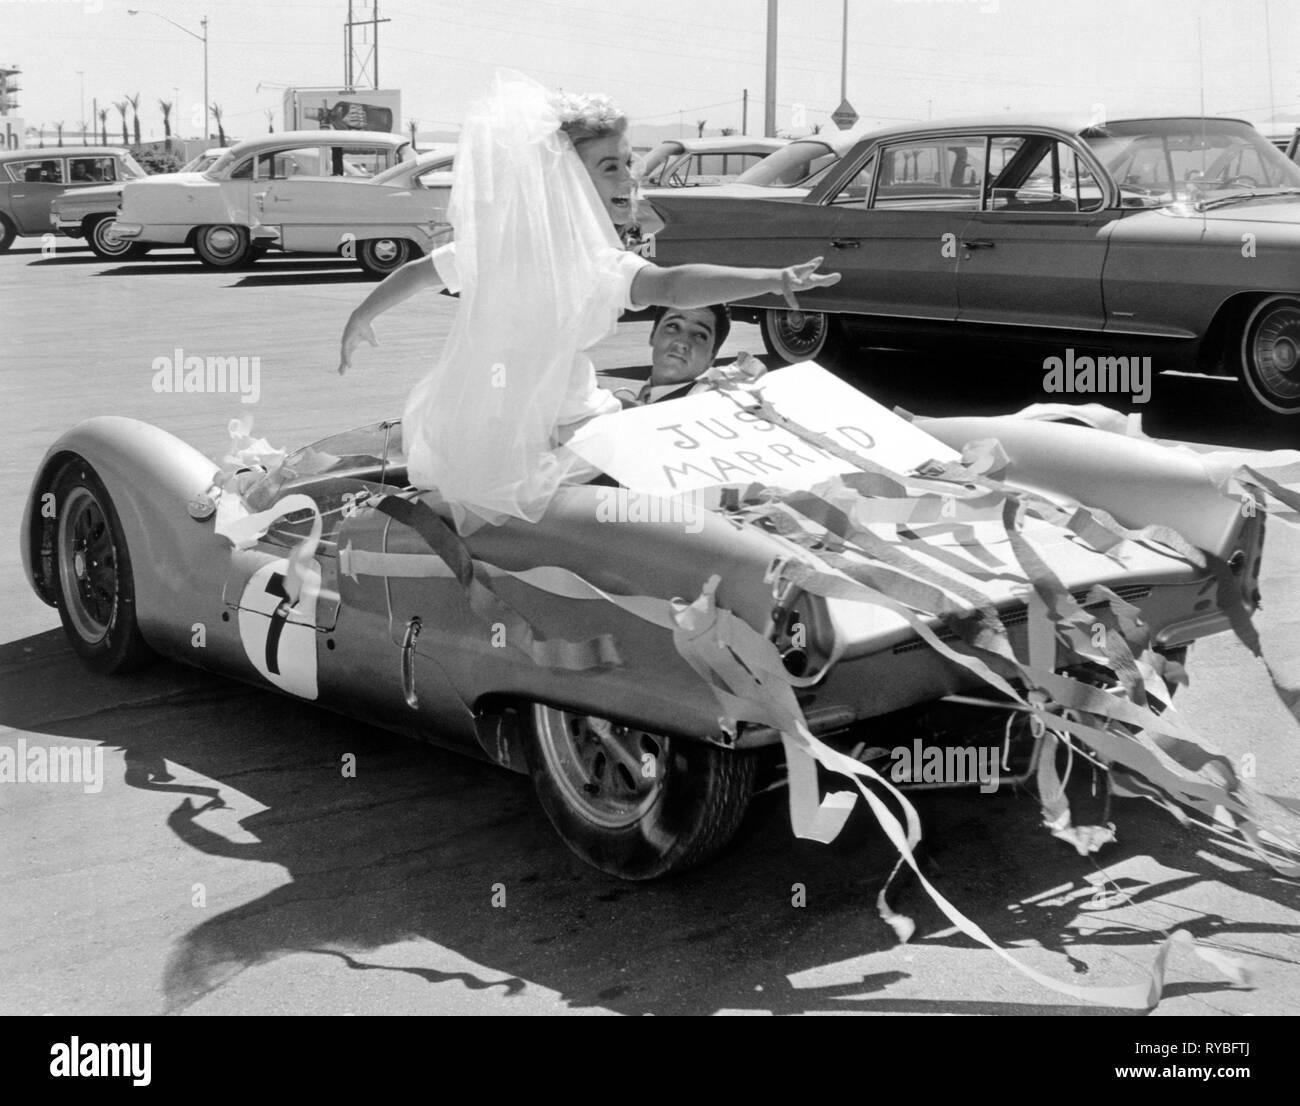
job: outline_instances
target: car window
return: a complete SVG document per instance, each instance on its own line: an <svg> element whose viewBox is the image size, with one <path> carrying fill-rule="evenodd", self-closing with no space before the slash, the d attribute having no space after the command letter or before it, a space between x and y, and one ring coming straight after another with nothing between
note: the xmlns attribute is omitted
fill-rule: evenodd
<svg viewBox="0 0 1300 1106"><path fill-rule="evenodd" d="M653 174L648 183L669 187L692 187L730 183L763 160L765 155L752 153L730 152L715 152L681 155L664 165L661 172Z"/></svg>
<svg viewBox="0 0 1300 1106"><path fill-rule="evenodd" d="M963 137L957 138L929 137L882 147L880 154L880 166L877 183L870 204L873 209L961 210L977 210L980 205L984 175L985 143L982 137Z"/></svg>
<svg viewBox="0 0 1300 1106"><path fill-rule="evenodd" d="M284 180L289 178L306 176L315 177L329 175L328 170L322 168L322 152L320 147L314 145L295 148L269 151L257 156L256 179Z"/></svg>
<svg viewBox="0 0 1300 1106"><path fill-rule="evenodd" d="M229 173L229 179L251 179L254 161L251 157L241 163ZM220 163L212 167L213 173L220 168Z"/></svg>
<svg viewBox="0 0 1300 1106"><path fill-rule="evenodd" d="M115 160L111 157L91 157L87 158L69 158L70 182L75 183L100 182L111 182L117 179Z"/></svg>
<svg viewBox="0 0 1300 1106"><path fill-rule="evenodd" d="M991 183L988 199L988 210L1076 213L1099 210L1104 202L1104 193L1093 174L1071 146L1045 135L1011 139L995 138L991 140L991 159L996 166L998 154L1002 155L1004 164Z"/></svg>
<svg viewBox="0 0 1300 1106"><path fill-rule="evenodd" d="M352 177L370 177L396 163L393 151L386 147L335 147L333 151L336 168L334 174Z"/></svg>
<svg viewBox="0 0 1300 1106"><path fill-rule="evenodd" d="M806 184L808 179L836 160L838 156L827 142L820 140L809 139L795 141L769 155L737 177L735 183L769 187L788 187Z"/></svg>
<svg viewBox="0 0 1300 1106"><path fill-rule="evenodd" d="M11 181L33 183L63 183L63 165L60 159L41 158L35 160L10 162L5 166Z"/></svg>
<svg viewBox="0 0 1300 1106"><path fill-rule="evenodd" d="M450 167L437 167L428 170L419 175L416 179L419 186L425 188L449 188L453 185L454 173Z"/></svg>
<svg viewBox="0 0 1300 1106"><path fill-rule="evenodd" d="M836 205L866 206L870 192L876 160L874 153L829 202Z"/></svg>

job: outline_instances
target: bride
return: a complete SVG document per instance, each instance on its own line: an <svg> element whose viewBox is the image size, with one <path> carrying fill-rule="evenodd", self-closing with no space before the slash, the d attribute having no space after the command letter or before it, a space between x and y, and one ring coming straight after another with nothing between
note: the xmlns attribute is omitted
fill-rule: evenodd
<svg viewBox="0 0 1300 1106"><path fill-rule="evenodd" d="M593 476L562 444L585 419L622 409L618 399L597 385L594 367L584 351L612 333L622 310L657 306L693 308L771 293L785 294L836 283L840 274L817 274L821 258L783 269L688 265L662 268L621 247L617 231L634 218L634 184L627 118L607 97L550 93L523 75L502 70L490 97L470 107L459 141L448 213L456 239L394 272L352 312L342 337L339 372L347 370L360 343L378 344L371 324L378 315L423 289L446 288L461 295L452 330L436 367L411 391L402 421L411 484L437 490L464 529L514 516L536 522L562 481Z"/></svg>

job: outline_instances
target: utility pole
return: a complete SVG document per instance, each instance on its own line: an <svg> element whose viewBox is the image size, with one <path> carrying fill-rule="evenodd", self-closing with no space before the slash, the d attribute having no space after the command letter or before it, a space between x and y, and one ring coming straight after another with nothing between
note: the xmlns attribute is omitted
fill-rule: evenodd
<svg viewBox="0 0 1300 1106"><path fill-rule="evenodd" d="M359 81L370 80L370 88L379 89L379 63L378 24L392 21L378 17L378 0L372 0L369 18L354 19L354 0L348 0L348 15L345 27L345 88L353 91ZM371 26L371 40L367 43L363 41L362 45L368 47L364 54L358 53L354 32L355 26Z"/></svg>
<svg viewBox="0 0 1300 1106"><path fill-rule="evenodd" d="M741 135L747 135L748 94L748 88L742 90L742 122Z"/></svg>
<svg viewBox="0 0 1300 1106"><path fill-rule="evenodd" d="M843 0L842 48L841 75L841 102L847 102L847 85L846 81L847 67L847 16L848 0Z"/></svg>
<svg viewBox="0 0 1300 1106"><path fill-rule="evenodd" d="M767 0L767 22L766 55L764 130L765 137L774 137L776 133L776 84L777 74L776 69L777 47L778 0Z"/></svg>

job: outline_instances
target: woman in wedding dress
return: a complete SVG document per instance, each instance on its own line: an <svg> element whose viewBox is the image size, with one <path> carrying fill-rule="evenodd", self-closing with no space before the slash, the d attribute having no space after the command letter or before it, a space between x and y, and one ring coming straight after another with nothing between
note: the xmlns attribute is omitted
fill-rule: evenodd
<svg viewBox="0 0 1300 1106"><path fill-rule="evenodd" d="M464 530L512 516L537 521L560 482L592 476L562 444L583 421L622 409L614 395L599 387L586 349L612 333L622 310L654 306L697 307L770 293L785 294L836 283L840 274L818 274L819 259L784 269L688 265L664 268L622 248L617 231L634 218L634 182L626 116L604 96L553 94L520 74L502 71L490 96L470 107L459 141L448 213L456 240L390 274L351 314L343 334L339 372L347 370L360 343L378 344L371 324L378 315L423 289L447 288L461 296L451 332L435 368L412 390L403 415L403 433L411 484L437 491Z"/></svg>

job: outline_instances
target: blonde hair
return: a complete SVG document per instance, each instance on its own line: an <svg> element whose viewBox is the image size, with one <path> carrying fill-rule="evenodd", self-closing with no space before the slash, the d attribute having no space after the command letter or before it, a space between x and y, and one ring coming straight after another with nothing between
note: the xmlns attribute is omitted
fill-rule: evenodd
<svg viewBox="0 0 1300 1106"><path fill-rule="evenodd" d="M575 148L588 141L626 133L628 125L627 115L609 97L602 94L576 94L557 91L551 97L560 125L560 130L568 136Z"/></svg>

